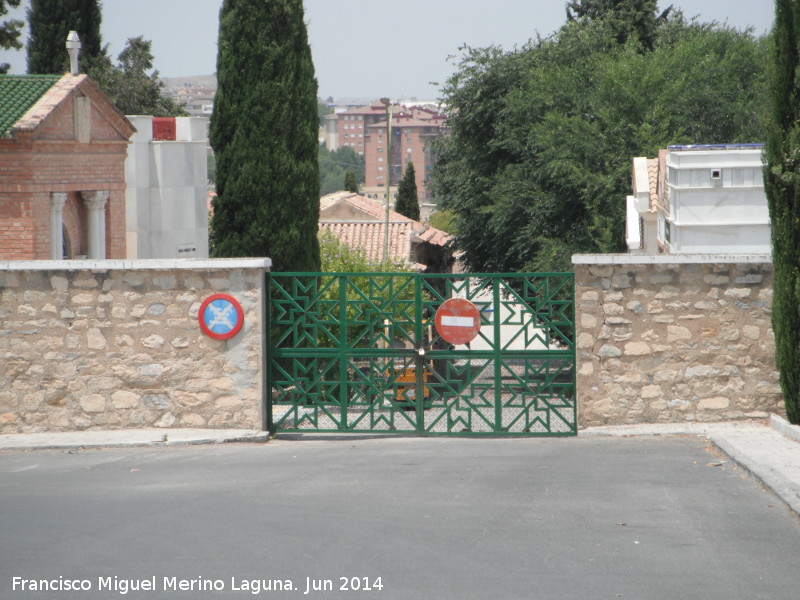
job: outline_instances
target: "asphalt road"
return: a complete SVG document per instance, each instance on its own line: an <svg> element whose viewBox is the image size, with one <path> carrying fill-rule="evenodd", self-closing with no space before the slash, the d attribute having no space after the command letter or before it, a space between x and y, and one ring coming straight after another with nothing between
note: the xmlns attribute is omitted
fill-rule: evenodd
<svg viewBox="0 0 800 600"><path fill-rule="evenodd" d="M99 598L163 599L296 598L393 600L438 599L664 599L787 600L797 598L799 586L800 521L756 481L712 451L701 437L669 438L464 439L382 438L275 439L267 444L0 453L0 598L14 600ZM310 585L331 590L304 593ZM58 591L31 591L48 585ZM269 585L294 591L263 590Z"/></svg>

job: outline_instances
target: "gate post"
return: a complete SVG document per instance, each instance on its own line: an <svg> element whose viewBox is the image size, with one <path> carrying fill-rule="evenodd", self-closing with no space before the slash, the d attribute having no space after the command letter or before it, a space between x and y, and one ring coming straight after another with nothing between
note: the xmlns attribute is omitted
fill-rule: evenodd
<svg viewBox="0 0 800 600"><path fill-rule="evenodd" d="M416 378L415 389L416 433L420 436L425 436L425 431L424 420L425 416L424 407L425 398L424 357L425 355L423 325L422 320L422 274L418 273L414 274L415 326L415 374Z"/></svg>
<svg viewBox="0 0 800 600"><path fill-rule="evenodd" d="M262 295L263 303L263 323L264 323L262 335L262 430L267 431L273 436L275 432L272 417L272 390L270 356L271 340L271 274L269 270L264 274Z"/></svg>

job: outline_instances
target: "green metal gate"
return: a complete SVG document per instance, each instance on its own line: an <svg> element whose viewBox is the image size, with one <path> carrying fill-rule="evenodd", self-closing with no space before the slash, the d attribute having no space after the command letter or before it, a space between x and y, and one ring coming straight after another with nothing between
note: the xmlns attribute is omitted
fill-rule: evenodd
<svg viewBox="0 0 800 600"><path fill-rule="evenodd" d="M420 435L577 435L574 326L574 279L572 274L479 275L380 273L314 274L300 273L271 273L267 275L267 425L271 432L358 432L413 433ZM434 325L436 312L445 301L456 296L470 301L480 310L480 328L475 340L457 347L444 341Z"/></svg>

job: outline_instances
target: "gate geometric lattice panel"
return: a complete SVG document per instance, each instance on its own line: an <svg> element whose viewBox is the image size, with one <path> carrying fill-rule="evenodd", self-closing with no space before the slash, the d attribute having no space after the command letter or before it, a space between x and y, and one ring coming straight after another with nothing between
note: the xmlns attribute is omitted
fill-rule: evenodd
<svg viewBox="0 0 800 600"><path fill-rule="evenodd" d="M570 273L505 275L380 273L268 273L267 344L268 429L274 432L286 431L415 433L421 435L577 435L577 406L575 376L574 278ZM436 313L444 302L457 296L476 305L481 319L475 338L466 345L452 345L442 338L435 325Z"/></svg>

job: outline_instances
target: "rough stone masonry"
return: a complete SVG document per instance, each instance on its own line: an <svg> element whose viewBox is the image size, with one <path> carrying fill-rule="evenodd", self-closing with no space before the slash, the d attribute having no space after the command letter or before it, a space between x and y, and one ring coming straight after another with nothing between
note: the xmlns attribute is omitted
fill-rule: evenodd
<svg viewBox="0 0 800 600"><path fill-rule="evenodd" d="M581 427L596 425L698 421L703 422L767 417L771 413L782 414L784 409L775 361L774 339L771 324L771 307L773 272L769 257L733 257L738 262L723 262L727 257L665 255L637 260L630 256L590 256L574 256L576 283L576 337L579 420Z"/></svg>
<svg viewBox="0 0 800 600"><path fill-rule="evenodd" d="M261 428L262 368L262 295L266 260L238 261L97 261L93 266L84 261L28 263L25 270L15 263L3 263L0 275L0 433L13 433L151 427ZM243 331L230 340L218 341L202 334L197 318L199 306L207 296L220 292L230 293L241 303L245 316Z"/></svg>

